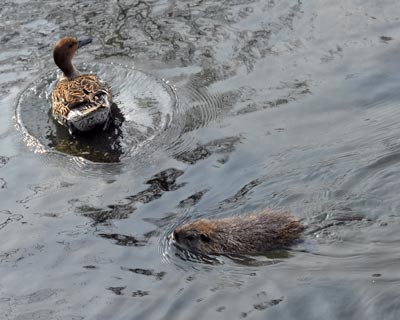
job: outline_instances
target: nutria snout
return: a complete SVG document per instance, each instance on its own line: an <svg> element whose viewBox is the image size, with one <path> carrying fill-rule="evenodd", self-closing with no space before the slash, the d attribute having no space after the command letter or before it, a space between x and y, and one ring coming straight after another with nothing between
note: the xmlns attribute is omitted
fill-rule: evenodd
<svg viewBox="0 0 400 320"><path fill-rule="evenodd" d="M264 210L257 213L250 214L243 216L212 220L206 219L201 219L174 229L173 235L178 246L182 247L191 251L204 254L251 254L264 253L270 250L286 248L300 239L301 233L304 228L300 221L294 217L284 213L278 213L267 210Z"/></svg>

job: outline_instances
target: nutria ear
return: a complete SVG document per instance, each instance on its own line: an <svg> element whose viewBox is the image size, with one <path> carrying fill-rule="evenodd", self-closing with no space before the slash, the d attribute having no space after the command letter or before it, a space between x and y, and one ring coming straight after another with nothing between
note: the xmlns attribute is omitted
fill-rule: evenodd
<svg viewBox="0 0 400 320"><path fill-rule="evenodd" d="M210 240L210 239L207 234L202 233L201 235L200 233L200 237L203 242L209 242Z"/></svg>

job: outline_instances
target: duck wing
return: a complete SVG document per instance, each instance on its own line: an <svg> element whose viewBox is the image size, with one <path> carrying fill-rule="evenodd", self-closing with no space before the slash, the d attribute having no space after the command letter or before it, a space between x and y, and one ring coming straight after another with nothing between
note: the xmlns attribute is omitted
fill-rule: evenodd
<svg viewBox="0 0 400 320"><path fill-rule="evenodd" d="M106 106L104 102L112 101L112 96L110 91L105 82L101 80L95 75L81 75L71 80L60 80L57 84L52 93L51 99L52 103L52 112L55 119L65 125L67 122L67 117L70 111L77 108L85 107L87 113L91 112L102 106ZM106 99L100 98L106 96Z"/></svg>

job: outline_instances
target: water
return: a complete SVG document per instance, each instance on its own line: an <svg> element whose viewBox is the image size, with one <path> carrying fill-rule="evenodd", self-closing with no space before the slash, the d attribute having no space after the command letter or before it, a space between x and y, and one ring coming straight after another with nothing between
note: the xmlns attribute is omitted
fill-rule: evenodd
<svg viewBox="0 0 400 320"><path fill-rule="evenodd" d="M400 311L398 302L399 190L399 73L400 6L394 1L350 1L340 4L315 1L105 1L100 4L90 1L6 1L0 9L0 135L0 307L2 319L288 319L398 319ZM267 207L291 212L310 226L302 242L295 250L253 257L198 257L174 248L170 235L175 226L200 217L216 218L236 215ZM112 86L121 119L115 130L87 140L72 141L48 116L48 95L58 74L50 56L53 44L62 36L94 37L93 43L80 51L75 60L80 67L100 74Z"/></svg>

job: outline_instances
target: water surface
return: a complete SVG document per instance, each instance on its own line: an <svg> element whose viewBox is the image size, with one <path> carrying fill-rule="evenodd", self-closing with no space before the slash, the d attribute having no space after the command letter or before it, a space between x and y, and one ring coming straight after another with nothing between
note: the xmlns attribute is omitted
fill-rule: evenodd
<svg viewBox="0 0 400 320"><path fill-rule="evenodd" d="M398 300L399 216L400 147L399 74L400 7L396 1L350 1L338 4L315 0L305 1L105 1L100 4L92 1L6 1L0 9L0 149L0 310L4 319L288 319L398 319L400 312ZM303 242L293 250L257 257L213 257L207 260L176 250L169 235L177 225L202 217L216 218L237 215L266 207L291 212L310 226ZM52 46L61 36L94 37L94 42L77 53L76 62L82 69L99 73L113 89L120 120L110 132L75 141L49 118L49 94L58 74L51 57Z"/></svg>

